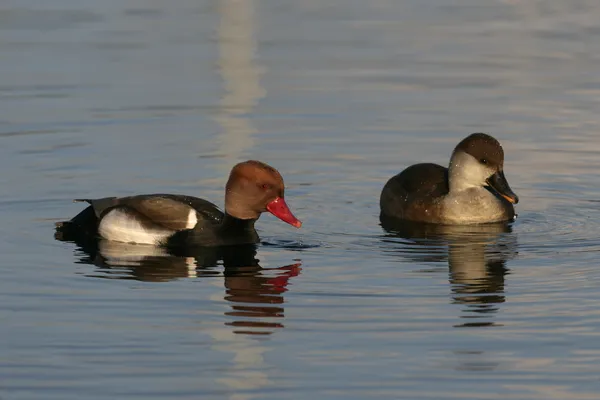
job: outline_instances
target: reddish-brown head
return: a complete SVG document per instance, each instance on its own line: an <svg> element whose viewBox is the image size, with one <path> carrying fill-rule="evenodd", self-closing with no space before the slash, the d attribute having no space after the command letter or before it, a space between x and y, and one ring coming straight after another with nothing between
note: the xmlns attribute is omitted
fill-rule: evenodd
<svg viewBox="0 0 600 400"><path fill-rule="evenodd" d="M283 179L277 170L259 161L251 160L234 165L226 186L225 209L228 214L241 219L257 219L262 212L268 211L281 220L297 228L301 227L302 223L292 214L284 200L284 184Z"/></svg>

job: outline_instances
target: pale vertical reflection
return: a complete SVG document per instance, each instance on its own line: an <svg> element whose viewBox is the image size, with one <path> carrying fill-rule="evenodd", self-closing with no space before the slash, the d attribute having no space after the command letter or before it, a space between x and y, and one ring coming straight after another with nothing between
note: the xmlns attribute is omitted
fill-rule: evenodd
<svg viewBox="0 0 600 400"><path fill-rule="evenodd" d="M255 15L254 2L250 0L219 0L219 11L221 19L218 30L219 58L219 71L223 81L225 93L221 102L216 119L223 130L218 138L218 154L225 156L222 167L228 171L233 163L238 162L243 151L253 146L253 135L256 131L251 122L246 116L266 93L260 84L260 78L264 69L256 63L256 53L257 43L255 31Z"/></svg>
<svg viewBox="0 0 600 400"><path fill-rule="evenodd" d="M216 118L222 130L218 138L218 154L225 156L220 167L228 172L232 164L239 161L242 153L254 145L253 134L257 131L246 116L266 93L259 83L263 70L256 62L255 8L253 0L219 0L220 23L218 28L219 70L224 86L224 93ZM231 389L234 393L228 397L232 400L246 400L256 396L239 392L254 390L269 384L268 376L260 370L264 363L263 354L268 350L257 341L236 333L230 328L215 328L209 332L213 339L213 348L218 351L232 354L232 366L217 380ZM211 299L218 303L224 301L221 291ZM222 290L223 282L215 282Z"/></svg>

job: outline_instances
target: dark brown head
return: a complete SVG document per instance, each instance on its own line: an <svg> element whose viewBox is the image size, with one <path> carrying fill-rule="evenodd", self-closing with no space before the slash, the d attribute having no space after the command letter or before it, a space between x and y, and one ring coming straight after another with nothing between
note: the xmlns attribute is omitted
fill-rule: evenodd
<svg viewBox="0 0 600 400"><path fill-rule="evenodd" d="M284 184L283 179L277 170L262 162L253 160L249 160L238 164L233 167L226 185L225 210L230 215L242 219L257 219L262 212L268 211L290 225L300 228L302 224L290 211L284 199Z"/></svg>
<svg viewBox="0 0 600 400"><path fill-rule="evenodd" d="M508 201L515 204L518 202L518 197L510 188L503 173L504 153L502 147L498 141L491 136L484 133L474 133L461 141L455 148L450 161L449 172L449 178L450 190L462 190L471 187L484 186L490 188L496 193Z"/></svg>
<svg viewBox="0 0 600 400"><path fill-rule="evenodd" d="M504 153L501 144L493 137L484 133L473 133L461 141L456 147L454 151L462 151L472 156L483 164L496 168L503 169Z"/></svg>

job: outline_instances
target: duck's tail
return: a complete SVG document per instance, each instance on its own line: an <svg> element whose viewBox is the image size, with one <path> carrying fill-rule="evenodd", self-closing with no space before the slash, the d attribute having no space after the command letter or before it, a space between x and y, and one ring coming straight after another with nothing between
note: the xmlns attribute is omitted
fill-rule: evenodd
<svg viewBox="0 0 600 400"><path fill-rule="evenodd" d="M89 206L82 211L70 220L57 222L55 223L56 235L55 235L57 239L66 240L74 240L71 238L96 232L98 220L92 206ZM88 199L75 199L74 202L85 202L89 203L92 201Z"/></svg>

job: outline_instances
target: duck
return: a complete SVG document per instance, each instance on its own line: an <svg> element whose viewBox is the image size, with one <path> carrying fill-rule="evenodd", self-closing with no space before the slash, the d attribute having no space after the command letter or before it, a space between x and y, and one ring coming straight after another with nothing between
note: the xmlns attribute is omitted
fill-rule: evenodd
<svg viewBox="0 0 600 400"><path fill-rule="evenodd" d="M520 199L511 189L504 175L504 151L498 140L486 133L472 133L457 144L451 156L448 168L432 163L421 163L410 166L398 174L389 179L383 188L380 197L380 219L404 220L425 223L456 225L478 224L511 221L516 217L514 206Z"/></svg>
<svg viewBox="0 0 600 400"><path fill-rule="evenodd" d="M259 237L255 229L255 223L263 212L269 212L281 220L297 228L302 227L302 222L293 215L284 198L284 182L280 173L274 168L260 161L249 160L235 165L232 169L225 187L225 204L223 212L214 204L204 199L192 196L175 194L148 194L125 197L108 197L96 199L75 199L74 202L85 202L90 205L70 220L56 223L56 230L63 238L75 240L83 235L116 242L176 247L187 246L211 246L255 244L259 242Z"/></svg>

